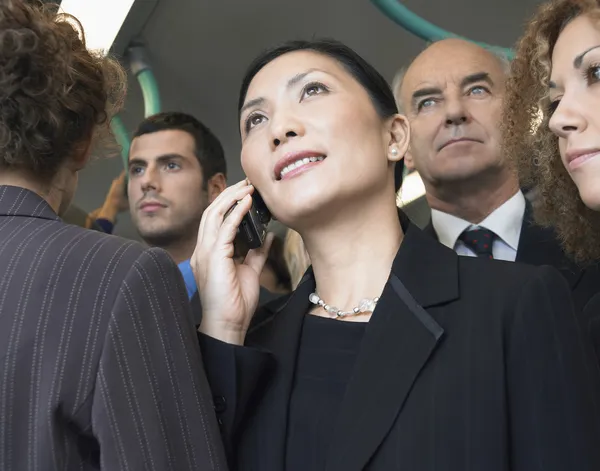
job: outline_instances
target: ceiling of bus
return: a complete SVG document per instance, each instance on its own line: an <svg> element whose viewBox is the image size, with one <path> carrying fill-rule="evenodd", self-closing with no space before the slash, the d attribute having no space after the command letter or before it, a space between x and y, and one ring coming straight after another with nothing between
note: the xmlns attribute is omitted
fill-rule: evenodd
<svg viewBox="0 0 600 471"><path fill-rule="evenodd" d="M347 43L369 61L390 81L398 68L406 64L425 46L424 42L402 29L387 18L368 0L236 0L158 0L156 7L141 33L148 47L161 94L163 110L178 110L193 114L214 130L224 145L229 165L229 181L234 182L241 178L236 105L239 84L246 66L259 51L283 40L323 36L332 37ZM534 0L403 0L406 6L433 23L455 33L492 44L510 47L517 39L525 22L540 1ZM82 173L76 204L88 212L101 204L112 179L117 176L122 167L120 158L98 160ZM139 89L134 81L130 81L130 92L122 116L127 127L132 130L143 116L143 103ZM117 233L134 238L135 233L126 214L119 222Z"/></svg>

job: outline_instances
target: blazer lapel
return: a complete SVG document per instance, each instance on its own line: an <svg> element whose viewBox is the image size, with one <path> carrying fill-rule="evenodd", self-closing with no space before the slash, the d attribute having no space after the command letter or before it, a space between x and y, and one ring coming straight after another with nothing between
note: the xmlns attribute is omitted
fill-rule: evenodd
<svg viewBox="0 0 600 471"><path fill-rule="evenodd" d="M458 297L457 255L441 245L412 225L407 233L396 258L389 280L368 326L353 375L341 404L335 431L332 438L326 469L330 471L362 470L371 458L393 425L420 372L443 338L443 329L423 307L448 302Z"/></svg>
<svg viewBox="0 0 600 471"><path fill-rule="evenodd" d="M272 383L261 400L260 408L267 407L269 412L256 415L256 430L260 443L269 443L269 453L255 457L261 464L260 469L271 470L285 469L285 458L288 415L288 408L296 366L296 362L303 320L310 307L309 296L315 287L312 269L309 269L294 292L272 315L255 323L249 332L250 338L248 345L252 345L253 339L252 335L255 328L262 327L267 323L273 323L271 328L258 329L257 335L261 335L260 343L261 347L273 353L274 357L278 359L278 374L273 375ZM265 448L258 446L257 450Z"/></svg>
<svg viewBox="0 0 600 471"><path fill-rule="evenodd" d="M431 221L423 228L423 232L427 235L431 237L436 240L438 240L438 237L436 232Z"/></svg>

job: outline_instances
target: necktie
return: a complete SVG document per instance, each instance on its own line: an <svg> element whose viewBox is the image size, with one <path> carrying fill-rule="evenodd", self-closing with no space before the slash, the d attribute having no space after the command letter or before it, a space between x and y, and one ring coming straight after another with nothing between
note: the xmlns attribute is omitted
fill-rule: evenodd
<svg viewBox="0 0 600 471"><path fill-rule="evenodd" d="M475 252L478 257L493 259L493 255L492 248L495 235L492 231L484 228L477 228L479 229L468 230L464 231L459 238L465 245Z"/></svg>

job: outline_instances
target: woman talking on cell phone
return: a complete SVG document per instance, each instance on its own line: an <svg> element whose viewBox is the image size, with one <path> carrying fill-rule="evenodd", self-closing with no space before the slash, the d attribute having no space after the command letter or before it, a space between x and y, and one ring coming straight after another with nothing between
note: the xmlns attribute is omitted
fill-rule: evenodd
<svg viewBox="0 0 600 471"><path fill-rule="evenodd" d="M600 469L598 417L593 396L598 394L598 379L587 367L591 352L580 340L567 287L560 275L551 269L458 256L421 232L396 210L394 174L410 142L408 121L398 113L391 90L381 75L352 50L332 40L293 41L265 52L252 63L242 83L239 102L239 122L242 141L241 162L248 179L225 190L204 213L192 262L204 309L200 341L232 469L247 470L483 470L552 471ZM270 239L259 249L250 251L243 264L234 263L234 238L256 188L275 218L301 234L312 264L294 292L256 311L260 276Z"/></svg>

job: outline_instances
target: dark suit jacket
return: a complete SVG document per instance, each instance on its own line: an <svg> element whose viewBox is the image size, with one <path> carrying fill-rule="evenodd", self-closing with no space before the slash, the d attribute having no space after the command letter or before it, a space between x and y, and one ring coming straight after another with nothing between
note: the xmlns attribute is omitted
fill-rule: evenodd
<svg viewBox="0 0 600 471"><path fill-rule="evenodd" d="M330 440L326 470L331 471L379 470L443 471L597 471L600 467L600 418L595 400L600 397L599 376L588 347L581 341L566 282L553 268L527 266L460 256L423 234L416 226L410 226L393 264L391 274L369 324L346 393L342 398L336 428ZM284 469L289 400L292 391L303 318L310 308L308 297L316 286L310 269L294 293L258 311L243 347L231 346L201 335L200 339L212 392L221 397L218 415L223 423L232 470L280 471Z"/></svg>
<svg viewBox="0 0 600 471"><path fill-rule="evenodd" d="M576 312L582 329L591 336L600 362L600 310L588 304L591 299L600 292L600 265L596 264L583 268L574 263L564 252L553 230L549 228L540 227L534 223L531 205L527 202L525 213L522 225L517 254L515 261L536 266L549 265L559 270L567 281L571 289ZM423 230L437 240L437 236L431 222ZM600 305L600 297L595 304Z"/></svg>
<svg viewBox="0 0 600 471"><path fill-rule="evenodd" d="M64 223L38 195L20 188L0 185L0 469L5 470L196 470L226 470L226 462L209 390L201 363L196 334L190 318L189 304L179 270L164 250L146 249L136 243Z"/></svg>

